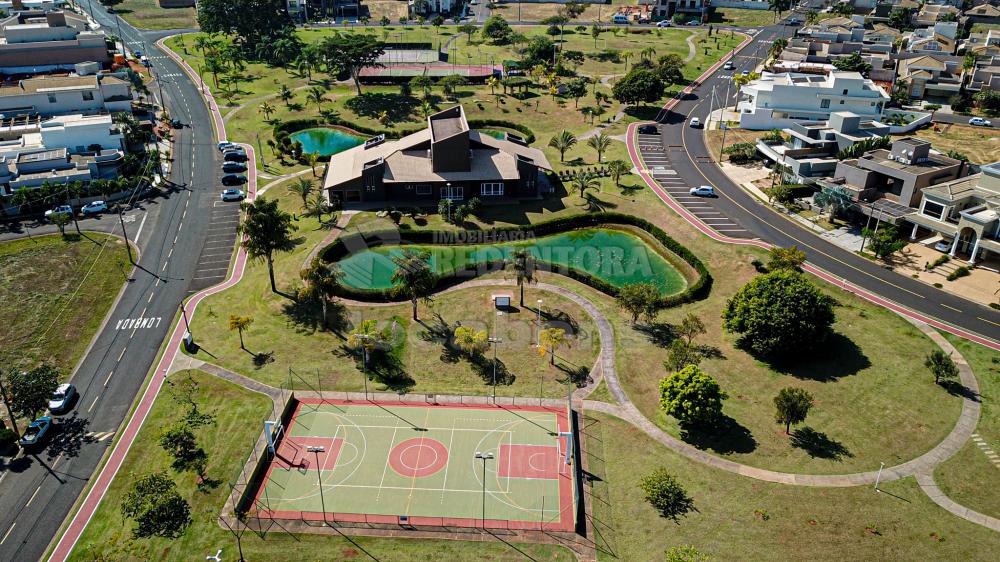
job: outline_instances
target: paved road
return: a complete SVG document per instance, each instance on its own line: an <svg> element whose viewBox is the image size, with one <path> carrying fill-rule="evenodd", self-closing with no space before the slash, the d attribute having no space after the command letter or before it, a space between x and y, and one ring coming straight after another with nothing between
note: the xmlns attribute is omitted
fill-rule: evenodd
<svg viewBox="0 0 1000 562"><path fill-rule="evenodd" d="M950 113L935 112L933 116L933 122L942 123L969 125L970 116L966 115L961 115ZM1000 119L988 119L991 123L991 127L980 127L984 129L995 129L1000 128Z"/></svg>
<svg viewBox="0 0 1000 562"><path fill-rule="evenodd" d="M221 280L232 253L238 204L218 202L216 151L210 117L196 89L174 62L157 52L150 58L163 80L162 89L168 111L187 125L176 133L175 159L170 179L178 185L130 212L130 237L138 236L141 255L138 267L92 347L71 378L81 394L72 412L59 418L54 442L36 455L21 456L4 463L0 483L0 560L36 560L41 556L109 446L140 389L182 299L193 290ZM121 33L131 47L152 53L153 40L163 34L143 35L122 22ZM118 27L95 1L96 19L116 34ZM92 223L103 225L110 222L107 217ZM158 86L150 87L159 96Z"/></svg>
<svg viewBox="0 0 1000 562"><path fill-rule="evenodd" d="M816 236L759 201L732 182L719 168L705 146L703 130L687 126L691 117L698 117L704 122L710 110L713 86L716 93L714 108L718 108L728 89L730 102L736 97L735 88L730 88L732 73L751 69L758 61L756 54L765 52L780 33L789 33L784 25L763 29L735 59L735 69L730 71L719 69L669 111L661 112L659 143L645 135L638 139L638 146L651 174L672 197L705 224L732 238L757 238L781 246L796 245L807 253L808 261L839 279L845 279L849 284L884 297L907 308L994 341L1000 340L1000 313L985 306L970 302L907 277L892 272ZM713 184L719 197L712 199L687 197L686 190L689 186Z"/></svg>

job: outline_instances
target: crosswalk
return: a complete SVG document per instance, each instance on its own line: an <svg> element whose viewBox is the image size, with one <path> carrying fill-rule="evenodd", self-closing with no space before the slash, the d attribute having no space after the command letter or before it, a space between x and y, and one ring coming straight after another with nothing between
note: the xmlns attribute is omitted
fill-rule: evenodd
<svg viewBox="0 0 1000 562"><path fill-rule="evenodd" d="M683 206L703 223L719 233L727 236L748 238L753 237L750 233L718 210L715 199L691 195L690 190L693 186L678 174L672 164L672 158L688 158L684 146L667 144L661 135L637 134L637 144L643 161L649 174L671 198Z"/></svg>
<svg viewBox="0 0 1000 562"><path fill-rule="evenodd" d="M111 439L116 433L112 431L110 432L89 432L85 434L86 440L92 442L102 442Z"/></svg>

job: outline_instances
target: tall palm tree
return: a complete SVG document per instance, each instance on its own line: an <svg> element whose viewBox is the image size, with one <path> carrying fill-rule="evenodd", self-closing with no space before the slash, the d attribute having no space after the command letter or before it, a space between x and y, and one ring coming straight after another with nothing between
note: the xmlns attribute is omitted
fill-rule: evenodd
<svg viewBox="0 0 1000 562"><path fill-rule="evenodd" d="M348 333L347 345L352 348L362 348L364 351L364 363L366 368L368 355L389 340L390 333L388 328L382 329L378 329L378 321L374 319L364 320Z"/></svg>
<svg viewBox="0 0 1000 562"><path fill-rule="evenodd" d="M396 268L391 279L396 293L404 295L411 301L413 321L417 321L417 304L419 299L428 297L435 284L435 276L429 266L430 253L426 251L416 251L409 249L405 249L402 254L391 258Z"/></svg>
<svg viewBox="0 0 1000 562"><path fill-rule="evenodd" d="M204 63L204 69L212 74L213 78L213 82L216 88L219 88L218 74L224 71L225 69L224 65L218 56L210 55L205 58Z"/></svg>
<svg viewBox="0 0 1000 562"><path fill-rule="evenodd" d="M629 164L622 160L614 160L608 163L608 171L615 183L616 187L620 187L620 178L629 172L630 168Z"/></svg>
<svg viewBox="0 0 1000 562"><path fill-rule="evenodd" d="M320 159L320 155L316 152L312 152L307 154L307 160L311 168L313 177L316 177L316 165Z"/></svg>
<svg viewBox="0 0 1000 562"><path fill-rule="evenodd" d="M560 152L560 162L564 162L564 158L565 152L574 146L577 142L577 137L567 130L563 130L555 136L549 141L548 146L554 148Z"/></svg>
<svg viewBox="0 0 1000 562"><path fill-rule="evenodd" d="M599 165L602 160L603 154L610 146L613 141L609 136L602 132L587 139L587 144L597 152L597 161Z"/></svg>
<svg viewBox="0 0 1000 562"><path fill-rule="evenodd" d="M286 84L282 84L279 90L278 95L281 100L288 106L290 102L293 99L294 95L291 89L290 90Z"/></svg>
<svg viewBox="0 0 1000 562"><path fill-rule="evenodd" d="M270 103L266 102L266 101L259 106L259 112L265 116L265 121L269 122L271 117L275 113L275 109Z"/></svg>
<svg viewBox="0 0 1000 562"><path fill-rule="evenodd" d="M325 97L326 91L321 87L315 86L317 87L311 87L307 92L307 101L316 105L318 111L320 110L323 103L326 99Z"/></svg>
<svg viewBox="0 0 1000 562"><path fill-rule="evenodd" d="M236 230L242 237L241 244L250 258L256 261L266 261L272 293L277 293L273 265L274 253L291 251L296 245L290 234L296 229L291 215L279 208L276 200L260 198L251 203L244 203L242 207L245 217Z"/></svg>
<svg viewBox="0 0 1000 562"><path fill-rule="evenodd" d="M246 316L230 315L228 324L230 331L239 331L240 347L242 350L246 350L243 337L244 331L248 329L254 320L251 316Z"/></svg>
<svg viewBox="0 0 1000 562"><path fill-rule="evenodd" d="M626 72L628 69L628 61L633 55L632 51L627 50L623 50L620 54L624 61Z"/></svg>
<svg viewBox="0 0 1000 562"><path fill-rule="evenodd" d="M321 324L323 328L327 328L328 304L335 295L337 286L344 273L337 264L325 262L316 256L312 261L309 267L300 272L300 276L306 285L301 294L307 298L318 300L321 304L322 315Z"/></svg>
<svg viewBox="0 0 1000 562"><path fill-rule="evenodd" d="M511 257L511 266L514 273L517 284L520 290L520 306L524 307L524 285L538 281L535 276L536 268L536 263L534 257L527 248L518 248L513 253Z"/></svg>
<svg viewBox="0 0 1000 562"><path fill-rule="evenodd" d="M315 216L322 225L324 215L331 211L331 206L323 194L324 193L317 192L312 195L304 205L305 212L304 210L303 216L311 217Z"/></svg>
<svg viewBox="0 0 1000 562"><path fill-rule="evenodd" d="M299 177L295 183L289 185L288 190L289 191L299 196L302 202L302 207L306 207L308 198L312 194L314 187L313 181L305 178Z"/></svg>
<svg viewBox="0 0 1000 562"><path fill-rule="evenodd" d="M640 57L645 60L652 60L652 58L656 53L656 49L652 46L648 46L640 51Z"/></svg>
<svg viewBox="0 0 1000 562"><path fill-rule="evenodd" d="M572 177L572 182L573 188L579 190L580 196L582 198L586 198L586 191L593 189L598 189L600 184L598 180L592 173L580 170Z"/></svg>

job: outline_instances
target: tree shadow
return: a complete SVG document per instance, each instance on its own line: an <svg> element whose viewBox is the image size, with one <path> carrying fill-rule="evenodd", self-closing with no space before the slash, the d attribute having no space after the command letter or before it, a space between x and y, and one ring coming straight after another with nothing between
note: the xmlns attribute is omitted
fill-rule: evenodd
<svg viewBox="0 0 1000 562"><path fill-rule="evenodd" d="M976 402L981 402L981 396L971 389L957 381L948 380L939 383L948 393L954 396L958 396L962 398Z"/></svg>
<svg viewBox="0 0 1000 562"><path fill-rule="evenodd" d="M408 120L417 107L418 100L414 97L401 95L397 93L375 92L367 92L345 101L345 106L360 116L374 119L378 119L383 111L386 112L387 118L390 122L398 122Z"/></svg>
<svg viewBox="0 0 1000 562"><path fill-rule="evenodd" d="M810 427L803 427L792 432L790 442L793 447L803 449L810 457L827 459L839 461L845 458L852 458L854 455L840 442L830 438L825 433L817 431Z"/></svg>
<svg viewBox="0 0 1000 562"><path fill-rule="evenodd" d="M259 369L274 361L274 351L268 351L266 352L252 353L253 357L252 361L255 368Z"/></svg>
<svg viewBox="0 0 1000 562"><path fill-rule="evenodd" d="M566 374L566 378L557 381L561 383L569 382L577 388L582 388L591 383L593 379L590 375L590 369L585 366L568 366L561 362L556 365L559 370Z"/></svg>
<svg viewBox="0 0 1000 562"><path fill-rule="evenodd" d="M757 443L749 429L741 425L734 419L728 416L723 416L715 425L708 427L693 426L686 424L682 426L681 437L683 441L699 449L708 449L720 454L730 454L734 453L745 454L752 452L757 448Z"/></svg>
<svg viewBox="0 0 1000 562"><path fill-rule="evenodd" d="M666 348L678 337L674 326L665 322L653 322L646 324L636 324L632 327L637 331L645 335L650 342L659 347Z"/></svg>
<svg viewBox="0 0 1000 562"><path fill-rule="evenodd" d="M516 379L516 375L510 371L504 362L499 359L488 358L482 354L476 354L469 357L470 362L473 372L483 380L485 384L492 385L494 378L494 364L496 367L495 371L496 383L499 386L508 386L513 384Z"/></svg>
<svg viewBox="0 0 1000 562"><path fill-rule="evenodd" d="M394 353L375 353L369 354L367 371L369 380L373 380L396 392L409 392L415 385L414 379L407 373L401 360Z"/></svg>
<svg viewBox="0 0 1000 562"><path fill-rule="evenodd" d="M864 369L871 367L871 362L868 358L856 344L844 335L834 332L821 346L808 352L784 359L770 361L770 366L776 371L799 378L824 382L834 381L843 377L853 375Z"/></svg>
<svg viewBox="0 0 1000 562"><path fill-rule="evenodd" d="M55 428L59 430L46 449L47 460L51 461L63 454L69 457L77 457L82 445L93 440L86 435L90 420L77 417L75 413L71 418L59 418Z"/></svg>

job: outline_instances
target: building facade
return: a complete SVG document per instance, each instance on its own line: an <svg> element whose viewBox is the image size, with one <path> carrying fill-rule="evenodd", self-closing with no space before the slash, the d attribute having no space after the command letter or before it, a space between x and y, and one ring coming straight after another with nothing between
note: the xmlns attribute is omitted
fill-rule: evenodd
<svg viewBox="0 0 1000 562"><path fill-rule="evenodd" d="M16 85L0 87L0 113L6 116L23 115L54 115L72 113L88 114L92 113L130 111L133 98L132 86L129 82L110 75L95 75L91 76L56 77L42 77L20 80Z"/></svg>
<svg viewBox="0 0 1000 562"><path fill-rule="evenodd" d="M87 31L86 19L71 13L55 11L46 13L36 12L24 12L10 16L0 21L0 69L8 73L32 73L60 69L73 69L76 64L86 62L97 62L103 66L110 64L111 58L104 34Z"/></svg>
<svg viewBox="0 0 1000 562"><path fill-rule="evenodd" d="M856 72L835 71L825 76L787 73L783 74L766 74L759 79L741 87L741 99L737 105L741 127L754 130L762 130L787 127L796 122L809 121L827 121L832 113L846 111L867 119L879 120L889 97L883 88Z"/></svg>

